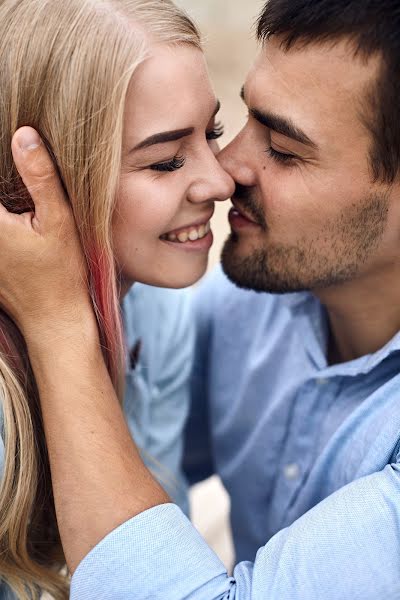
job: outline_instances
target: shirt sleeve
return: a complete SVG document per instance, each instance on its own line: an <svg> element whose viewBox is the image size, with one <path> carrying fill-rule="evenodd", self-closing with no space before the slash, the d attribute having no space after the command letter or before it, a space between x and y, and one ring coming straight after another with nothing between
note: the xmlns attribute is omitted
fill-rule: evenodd
<svg viewBox="0 0 400 600"><path fill-rule="evenodd" d="M258 552L254 563L246 562L237 565L232 578L228 576L222 564L179 509L173 504L158 506L135 517L111 533L91 551L78 567L72 579L71 600L166 600L317 600L354 600L358 598L364 600L397 600L400 596L400 469L398 464L388 465L382 472L358 480L346 486L324 500L286 529L279 532Z"/></svg>

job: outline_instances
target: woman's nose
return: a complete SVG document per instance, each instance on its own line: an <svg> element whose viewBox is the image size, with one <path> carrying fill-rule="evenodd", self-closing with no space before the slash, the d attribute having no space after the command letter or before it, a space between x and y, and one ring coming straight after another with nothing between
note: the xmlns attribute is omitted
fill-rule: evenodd
<svg viewBox="0 0 400 600"><path fill-rule="evenodd" d="M202 170L202 172L191 185L188 196L189 201L193 202L218 201L224 201L228 199L232 196L235 189L235 182L229 173L225 171L213 153L210 152L209 160Z"/></svg>

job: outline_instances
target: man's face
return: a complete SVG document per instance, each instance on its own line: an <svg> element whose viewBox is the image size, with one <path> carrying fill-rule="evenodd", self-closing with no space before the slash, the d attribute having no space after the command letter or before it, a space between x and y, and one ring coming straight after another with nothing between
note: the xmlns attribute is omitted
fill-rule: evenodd
<svg viewBox="0 0 400 600"><path fill-rule="evenodd" d="M232 232L224 248L222 262L227 275L238 285L262 291L282 292L327 287L382 271L390 266L396 258L399 240L400 206L399 183L390 186L373 182L369 162L369 151L373 142L364 120L369 114L368 93L372 91L379 73L380 61L377 56L366 61L355 57L348 43L312 45L302 48L296 46L286 53L280 46L280 40L273 37L263 47L248 76L242 94L249 111L248 120L244 128L220 156L221 165L235 178L237 186L230 218Z"/></svg>

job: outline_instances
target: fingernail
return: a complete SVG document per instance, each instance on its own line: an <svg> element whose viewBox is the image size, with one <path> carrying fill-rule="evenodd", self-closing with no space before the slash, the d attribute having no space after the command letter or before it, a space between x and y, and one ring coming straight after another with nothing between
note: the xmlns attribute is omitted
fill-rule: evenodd
<svg viewBox="0 0 400 600"><path fill-rule="evenodd" d="M18 133L18 142L21 150L25 151L29 151L38 148L41 142L40 138L38 134L34 129L30 128L26 128Z"/></svg>

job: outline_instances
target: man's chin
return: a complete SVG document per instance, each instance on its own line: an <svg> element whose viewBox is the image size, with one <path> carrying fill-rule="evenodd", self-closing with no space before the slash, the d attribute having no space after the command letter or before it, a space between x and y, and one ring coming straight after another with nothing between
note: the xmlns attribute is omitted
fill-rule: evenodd
<svg viewBox="0 0 400 600"><path fill-rule="evenodd" d="M302 282L290 276L289 272L281 273L273 269L266 249L253 249L251 252L245 253L240 245L238 238L234 232L225 243L222 251L221 260L222 267L224 272L230 281L238 287L244 289L267 293L275 293L279 294L303 291L311 289Z"/></svg>
<svg viewBox="0 0 400 600"><path fill-rule="evenodd" d="M254 250L250 253L243 253L238 237L233 231L230 235L224 245L221 256L221 262L223 270L230 281L240 288L261 292L271 291L266 286L266 275L267 269L265 252L260 250Z"/></svg>

